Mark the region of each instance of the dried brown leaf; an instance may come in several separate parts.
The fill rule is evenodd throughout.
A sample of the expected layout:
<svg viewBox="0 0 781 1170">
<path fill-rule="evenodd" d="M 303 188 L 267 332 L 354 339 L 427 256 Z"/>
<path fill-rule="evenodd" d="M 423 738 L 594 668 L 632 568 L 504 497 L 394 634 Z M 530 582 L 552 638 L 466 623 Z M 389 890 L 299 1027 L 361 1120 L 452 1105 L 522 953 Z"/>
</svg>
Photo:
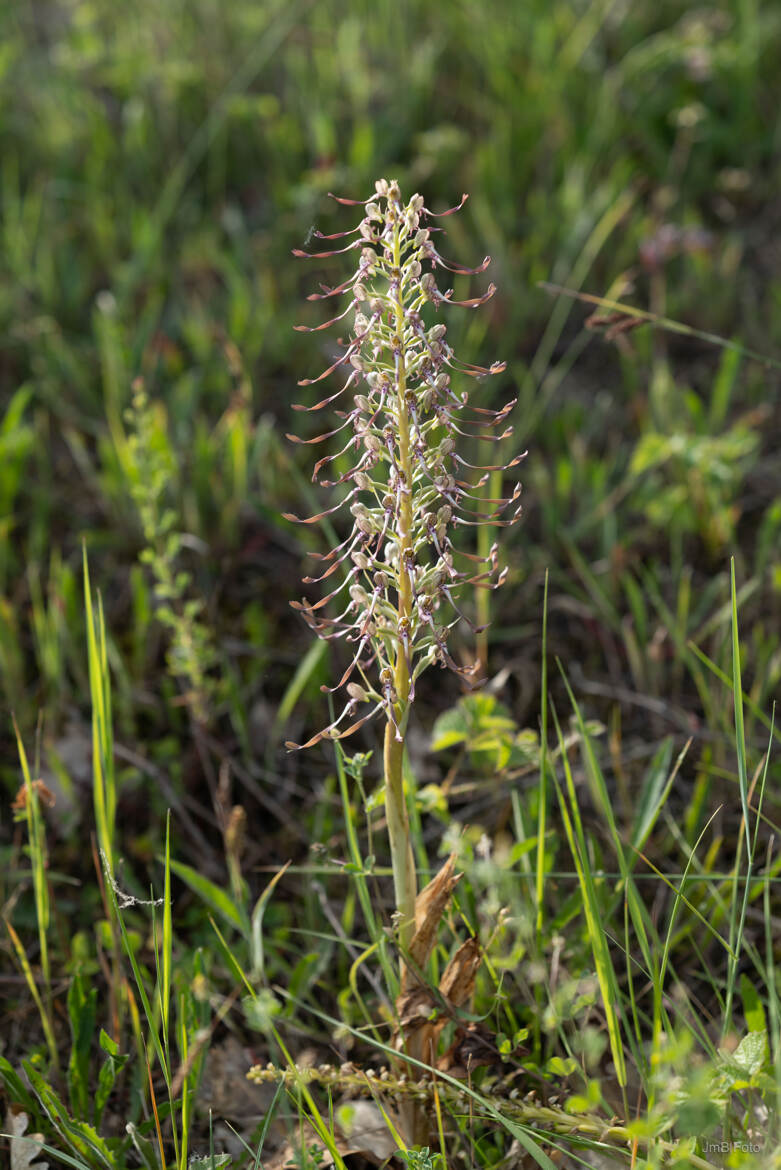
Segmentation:
<svg viewBox="0 0 781 1170">
<path fill-rule="evenodd" d="M 424 969 L 436 942 L 439 925 L 453 889 L 462 876 L 455 873 L 455 855 L 451 854 L 439 872 L 419 894 L 416 900 L 415 917 L 416 930 L 410 945 L 410 958 L 418 969 Z M 405 967 L 401 991 L 407 991 L 410 980 L 414 975 L 409 967 Z"/>
<path fill-rule="evenodd" d="M 410 992 L 402 994 L 397 1001 L 397 1009 L 399 1016 L 399 1030 L 394 1039 L 394 1046 L 397 1050 L 406 1052 L 408 1056 L 430 1065 L 434 1063 L 440 1035 L 449 1017 L 447 1012 L 437 1015 L 436 1010 L 437 1005 L 431 992 L 424 987 L 420 986 Z M 412 1067 L 409 1071 L 412 1078 L 420 1076 L 420 1070 Z"/>
<path fill-rule="evenodd" d="M 477 938 L 470 938 L 459 947 L 448 964 L 440 980 L 439 991 L 456 1007 L 461 1007 L 471 1000 L 475 987 L 476 975 L 482 960 L 482 951 Z"/>
</svg>

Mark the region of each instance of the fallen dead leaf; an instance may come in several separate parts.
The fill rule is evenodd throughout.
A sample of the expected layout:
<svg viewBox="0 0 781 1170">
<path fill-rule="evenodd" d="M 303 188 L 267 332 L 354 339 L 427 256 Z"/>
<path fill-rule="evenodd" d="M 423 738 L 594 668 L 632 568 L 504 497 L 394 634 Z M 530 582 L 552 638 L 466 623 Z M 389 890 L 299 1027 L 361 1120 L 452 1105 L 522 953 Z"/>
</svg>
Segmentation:
<svg viewBox="0 0 781 1170">
<path fill-rule="evenodd" d="M 336 1120 L 349 1145 L 349 1153 L 360 1154 L 375 1165 L 379 1165 L 393 1156 L 398 1148 L 379 1107 L 375 1102 L 358 1099 L 341 1104 L 336 1111 Z"/>
<path fill-rule="evenodd" d="M 36 1162 L 35 1159 L 40 1152 L 44 1143 L 43 1134 L 34 1134 L 24 1137 L 29 1121 L 28 1115 L 22 1111 L 15 1113 L 9 1108 L 6 1114 L 6 1124 L 7 1130 L 10 1135 L 10 1170 L 48 1170 L 49 1162 Z"/>
<path fill-rule="evenodd" d="M 378 1167 L 388 1162 L 397 1151 L 397 1146 L 377 1105 L 364 1100 L 351 1100 L 338 1107 L 335 1113 L 334 1144 L 339 1155 L 352 1170 L 360 1170 L 364 1166 Z M 288 1142 L 270 1160 L 264 1160 L 265 1170 L 299 1170 L 303 1163 L 302 1147 L 317 1160 L 318 1170 L 330 1170 L 334 1165 L 333 1156 L 326 1145 L 311 1126 L 305 1125 L 300 1144 Z M 310 1158 L 311 1165 L 316 1163 Z"/>
</svg>

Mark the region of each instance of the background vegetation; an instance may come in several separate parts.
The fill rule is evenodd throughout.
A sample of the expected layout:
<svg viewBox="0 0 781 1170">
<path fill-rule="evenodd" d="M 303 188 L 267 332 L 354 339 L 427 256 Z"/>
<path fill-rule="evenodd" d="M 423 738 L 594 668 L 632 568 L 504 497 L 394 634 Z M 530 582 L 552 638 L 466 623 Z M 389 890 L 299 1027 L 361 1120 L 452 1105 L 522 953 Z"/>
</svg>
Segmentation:
<svg viewBox="0 0 781 1170">
<path fill-rule="evenodd" d="M 491 600 L 487 692 L 459 708 L 458 681 L 430 672 L 419 687 L 413 765 L 419 863 L 424 870 L 455 848 L 466 875 L 459 909 L 485 942 L 498 931 L 494 972 L 506 973 L 481 995 L 497 1036 L 526 1045 L 549 1081 L 573 1073 L 549 1061 L 575 1059 L 590 1109 L 624 1112 L 613 1103 L 602 1003 L 589 982 L 598 966 L 554 789 L 541 780 L 543 582 L 548 571 L 548 681 L 585 821 L 585 865 L 600 877 L 594 897 L 624 931 L 612 873 L 622 871 L 599 777 L 622 841 L 638 841 L 638 806 L 659 799 L 640 866 L 649 941 L 653 926 L 710 1039 L 709 1069 L 770 1015 L 771 1044 L 753 1071 L 781 1085 L 774 1035 L 778 858 L 768 852 L 779 816 L 777 753 L 768 760 L 762 822 L 750 814 L 759 881 L 739 922 L 742 822 L 771 737 L 770 714 L 781 674 L 781 12 L 771 2 L 736 0 L 696 8 L 668 1 L 38 0 L 4 5 L 0 40 L 0 898 L 11 932 L 4 932 L 0 1045 L 8 1100 L 30 1113 L 32 1126 L 63 1150 L 62 1128 L 75 1118 L 114 1143 L 88 1164 L 152 1157 L 145 1144 L 155 1136 L 144 1060 L 145 1035 L 159 1098 L 166 1064 L 172 1081 L 180 1060 L 162 1050 L 154 1056 L 108 889 L 102 883 L 97 843 L 115 861 L 120 890 L 146 900 L 173 886 L 174 915 L 156 968 L 150 907 L 123 910 L 141 986 L 157 973 L 176 1008 L 181 1062 L 196 1036 L 191 1123 L 201 1153 L 210 1148 L 204 1108 L 227 1117 L 255 1143 L 269 1102 L 241 1080 L 252 1058 L 278 1060 L 273 1021 L 293 1052 L 355 1054 L 361 1049 L 298 1003 L 364 1025 L 348 974 L 367 937 L 348 862 L 345 817 L 358 833 L 360 877 L 377 842 L 366 841 L 361 794 L 377 787 L 376 754 L 341 790 L 332 750 L 288 755 L 282 745 L 322 726 L 328 716 L 320 686 L 342 670 L 287 606 L 326 535 L 301 531 L 281 517 L 311 507 L 310 459 L 284 440 L 304 431 L 296 382 L 323 368 L 328 336 L 293 331 L 296 322 L 314 323 L 313 278 L 336 282 L 338 259 L 318 270 L 290 257 L 315 228 L 351 227 L 327 191 L 364 199 L 380 174 L 422 191 L 430 207 L 471 199 L 458 217 L 447 220 L 448 255 L 473 264 L 487 251 L 499 293 L 481 313 L 451 318 L 455 350 L 474 361 L 507 360 L 507 372 L 476 389 L 494 407 L 518 395 L 512 419 L 524 466 L 525 519 L 502 540 L 507 586 Z M 690 334 L 645 327 L 611 334 L 613 319 L 584 326 L 594 308 L 541 288 L 540 281 L 608 296 L 688 325 Z M 723 1105 L 680 1121 L 677 1135 L 724 1125 L 731 1088 L 702 1079 L 685 1099 Z M 745 718 L 745 756 L 735 729 L 730 557 L 734 558 Z M 770 1134 L 776 1089 L 754 1085 L 737 1099 L 743 1134 L 758 1122 Z M 541 799 L 550 818 L 539 864 L 546 870 L 544 928 L 534 933 L 535 850 Z M 688 863 L 701 879 L 683 906 L 653 867 L 676 887 Z M 38 788 L 16 800 L 22 780 L 14 718 Z M 733 941 L 746 937 L 738 964 L 701 924 L 704 918 Z M 483 1165 L 501 1164 L 506 1148 L 496 1136 L 480 1146 Z M 68 1123 L 43 1103 L 47 1083 L 69 1102 Z M 382 923 L 387 877 L 371 879 L 373 911 Z M 92 611 L 84 607 L 83 547 L 89 560 Z M 568 728 L 572 709 L 559 659 L 583 717 Z M 356 736 L 355 751 L 375 749 L 371 734 Z M 170 809 L 170 867 L 161 866 Z"/>
</svg>

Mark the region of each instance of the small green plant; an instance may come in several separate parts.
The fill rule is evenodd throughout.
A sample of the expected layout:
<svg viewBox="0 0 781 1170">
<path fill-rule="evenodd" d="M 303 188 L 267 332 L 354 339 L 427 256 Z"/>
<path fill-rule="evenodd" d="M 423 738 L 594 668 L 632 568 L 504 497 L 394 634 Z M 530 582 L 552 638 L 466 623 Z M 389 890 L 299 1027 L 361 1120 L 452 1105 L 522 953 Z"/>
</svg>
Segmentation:
<svg viewBox="0 0 781 1170">
<path fill-rule="evenodd" d="M 340 199 L 339 203 L 364 206 L 364 216 L 356 229 L 320 238 L 356 237 L 342 249 L 295 255 L 322 257 L 358 250 L 359 263 L 352 277 L 309 298 L 350 297 L 348 307 L 325 325 L 353 316 L 353 327 L 343 355 L 318 377 L 300 382 L 309 386 L 340 370 L 348 376 L 337 393 L 305 409 L 315 412 L 360 386 L 337 429 L 309 441 L 290 435 L 292 442 L 318 442 L 342 431 L 352 432 L 341 453 L 357 452 L 355 465 L 323 484 L 337 489 L 350 485 L 336 506 L 298 523 L 312 524 L 348 504 L 354 524 L 346 539 L 320 558 L 325 571 L 305 583 L 324 581 L 342 569 L 342 582 L 318 603 L 293 603 L 318 637 L 348 641 L 352 658 L 333 691 L 345 689 L 349 700 L 339 716 L 301 746 L 345 738 L 380 712 L 385 720 L 384 759 L 385 801 L 401 950 L 408 952 L 414 934 L 417 885 L 403 779 L 405 740 L 418 677 L 431 664 L 445 665 L 469 682 L 477 669 L 457 665 L 448 648 L 449 632 L 463 619 L 476 630 L 455 600 L 463 585 L 492 589 L 503 582 L 495 543 L 483 556 L 458 549 L 451 538 L 456 528 L 511 525 L 518 515 L 519 484 L 507 498 L 486 499 L 479 493 L 491 473 L 506 471 L 520 463 L 521 455 L 504 465 L 476 466 L 458 454 L 458 435 L 498 441 L 512 433 L 490 434 L 507 417 L 513 402 L 496 411 L 470 406 L 460 381 L 500 373 L 506 366 L 499 361 L 488 368 L 459 362 L 448 342 L 446 324 L 428 318 L 453 305 L 476 307 L 494 296 L 493 285 L 481 296 L 459 302 L 437 288 L 435 269 L 465 274 L 484 272 L 491 258 L 472 270 L 446 261 L 437 249 L 429 222 L 434 216 L 418 193 L 404 203 L 397 181 L 378 180 L 375 198 L 362 202 Z M 337 618 L 320 617 L 321 606 L 346 592 L 349 599 Z M 315 476 L 339 457 L 333 454 L 317 461 Z M 365 704 L 373 704 L 367 713 L 353 718 Z"/>
<path fill-rule="evenodd" d="M 214 685 L 209 673 L 215 662 L 216 656 L 211 633 L 203 619 L 203 600 L 197 597 L 190 597 L 191 574 L 177 566 L 185 543 L 183 535 L 178 529 L 178 514 L 165 500 L 175 466 L 160 408 L 149 400 L 141 383 L 134 385 L 133 403 L 127 417 L 131 430 L 126 446 L 133 499 L 137 507 L 146 547 L 141 552 L 141 561 L 149 566 L 154 582 L 155 609 L 158 619 L 169 631 L 168 666 L 172 675 L 186 686 L 185 698 L 196 721 L 203 722 L 207 717 Z"/>
</svg>

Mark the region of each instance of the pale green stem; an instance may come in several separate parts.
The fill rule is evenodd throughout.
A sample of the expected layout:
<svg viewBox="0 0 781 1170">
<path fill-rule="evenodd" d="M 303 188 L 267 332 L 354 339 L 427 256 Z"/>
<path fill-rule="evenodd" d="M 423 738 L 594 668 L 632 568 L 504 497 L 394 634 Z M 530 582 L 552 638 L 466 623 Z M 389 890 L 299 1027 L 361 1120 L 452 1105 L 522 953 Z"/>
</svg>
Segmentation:
<svg viewBox="0 0 781 1170">
<path fill-rule="evenodd" d="M 402 950 L 408 949 L 414 933 L 417 884 L 403 782 L 404 741 L 396 738 L 396 728 L 389 717 L 386 727 L 384 754 L 386 793 L 386 813 L 393 873 L 396 908 L 399 918 L 399 939 Z M 404 309 L 401 281 L 399 274 L 394 307 L 396 332 L 400 347 L 397 376 L 398 432 L 397 436 L 399 469 L 402 480 L 400 505 L 395 536 L 399 551 L 399 575 L 397 627 L 409 623 L 412 607 L 412 585 L 406 563 L 406 552 L 412 548 L 412 471 L 409 428 L 406 401 L 406 365 L 404 345 Z M 399 726 L 404 727 L 410 687 L 409 665 L 400 638 L 396 653 L 394 676 Z M 394 270 L 400 274 L 400 235 L 397 223 L 394 232 Z"/>
<path fill-rule="evenodd" d="M 393 873 L 396 908 L 399 918 L 399 940 L 402 950 L 408 950 L 414 933 L 416 886 L 416 876 L 403 783 L 403 756 L 404 744 L 395 739 L 395 727 L 388 721 L 385 735 L 384 760 L 386 791 L 386 813 Z"/>
</svg>

